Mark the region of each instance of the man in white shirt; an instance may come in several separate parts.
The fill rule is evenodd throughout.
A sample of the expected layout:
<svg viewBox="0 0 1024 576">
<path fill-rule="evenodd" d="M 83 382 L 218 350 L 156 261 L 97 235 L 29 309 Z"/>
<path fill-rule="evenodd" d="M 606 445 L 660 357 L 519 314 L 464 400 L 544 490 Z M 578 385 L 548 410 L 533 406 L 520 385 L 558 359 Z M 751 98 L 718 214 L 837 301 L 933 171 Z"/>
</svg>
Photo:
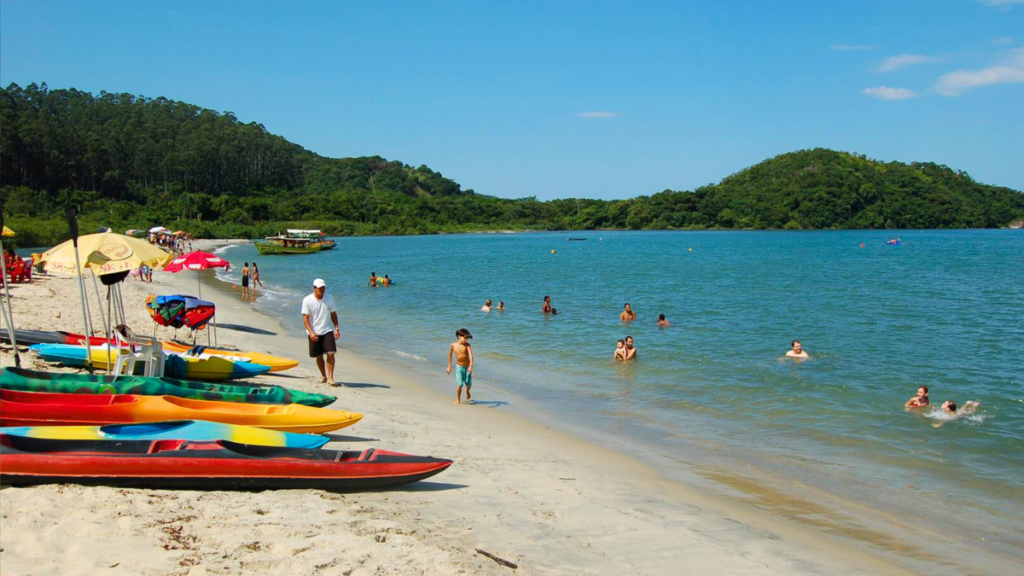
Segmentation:
<svg viewBox="0 0 1024 576">
<path fill-rule="evenodd" d="M 326 285 L 323 279 L 317 278 L 313 283 L 313 292 L 305 297 L 302 302 L 301 310 L 303 321 L 309 340 L 309 349 L 310 357 L 314 357 L 321 374 L 320 382 L 325 382 L 333 386 L 337 385 L 334 379 L 335 356 L 337 348 L 336 340 L 340 338 L 340 333 L 336 305 L 332 296 L 326 294 Z M 324 355 L 326 355 L 326 370 L 325 365 Z"/>
</svg>

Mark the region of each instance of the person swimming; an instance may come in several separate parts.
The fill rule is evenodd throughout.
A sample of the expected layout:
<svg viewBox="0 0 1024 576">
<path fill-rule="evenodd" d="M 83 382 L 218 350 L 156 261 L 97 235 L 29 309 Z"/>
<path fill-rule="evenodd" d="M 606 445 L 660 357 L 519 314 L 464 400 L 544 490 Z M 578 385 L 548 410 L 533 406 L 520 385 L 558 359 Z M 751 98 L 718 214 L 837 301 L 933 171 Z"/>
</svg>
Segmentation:
<svg viewBox="0 0 1024 576">
<path fill-rule="evenodd" d="M 980 405 L 980 402 L 976 401 L 966 401 L 962 407 L 958 409 L 957 404 L 951 400 L 946 400 L 941 406 L 940 410 L 947 415 L 955 415 L 957 418 L 975 413 Z"/>
<path fill-rule="evenodd" d="M 542 314 L 549 314 L 553 313 L 553 308 L 551 302 L 551 295 L 545 295 L 543 304 L 542 309 Z"/>
<path fill-rule="evenodd" d="M 669 321 L 666 318 L 665 314 L 661 313 L 663 314 L 659 314 L 657 326 L 660 327 L 667 327 L 671 325 Z"/>
<path fill-rule="evenodd" d="M 791 344 L 792 349 L 786 353 L 786 357 L 800 359 L 809 359 L 809 355 L 806 351 L 802 349 L 802 343 L 798 340 L 793 340 Z"/>
<path fill-rule="evenodd" d="M 623 359 L 625 361 L 629 361 L 634 360 L 638 358 L 638 350 L 634 346 L 634 341 L 632 336 L 627 336 L 625 339 L 625 355 Z"/>
<path fill-rule="evenodd" d="M 926 407 L 930 405 L 929 395 L 929 390 L 927 386 L 922 386 L 917 389 L 916 395 L 908 400 L 905 404 L 905 408 L 915 408 Z"/>
<path fill-rule="evenodd" d="M 492 311 L 491 310 L 492 304 L 492 300 L 488 299 L 484 304 L 481 309 L 481 311 L 488 312 Z"/>
<path fill-rule="evenodd" d="M 628 322 L 636 320 L 636 313 L 632 309 L 630 303 L 625 303 L 624 308 L 619 318 L 621 320 L 619 321 Z"/>
<path fill-rule="evenodd" d="M 372 271 L 370 276 L 369 279 L 368 285 L 371 287 L 377 287 L 378 281 L 375 271 Z"/>
<path fill-rule="evenodd" d="M 505 306 L 503 301 L 499 301 L 499 303 L 497 309 L 499 311 L 503 311 L 505 310 Z"/>
</svg>

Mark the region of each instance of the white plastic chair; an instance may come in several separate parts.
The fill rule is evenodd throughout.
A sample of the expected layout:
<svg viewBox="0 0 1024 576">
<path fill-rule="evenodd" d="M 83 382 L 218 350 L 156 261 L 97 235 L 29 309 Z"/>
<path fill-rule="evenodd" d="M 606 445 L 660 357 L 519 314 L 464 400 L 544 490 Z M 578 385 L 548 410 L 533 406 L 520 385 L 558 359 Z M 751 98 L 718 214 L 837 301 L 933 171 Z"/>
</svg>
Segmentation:
<svg viewBox="0 0 1024 576">
<path fill-rule="evenodd" d="M 155 337 L 146 343 L 135 344 L 140 341 L 129 329 L 127 341 L 129 348 L 120 350 L 114 366 L 114 381 L 122 374 L 133 375 L 136 363 L 140 362 L 144 364 L 143 375 L 149 377 L 164 377 L 166 357 L 163 352 L 162 345 Z"/>
</svg>

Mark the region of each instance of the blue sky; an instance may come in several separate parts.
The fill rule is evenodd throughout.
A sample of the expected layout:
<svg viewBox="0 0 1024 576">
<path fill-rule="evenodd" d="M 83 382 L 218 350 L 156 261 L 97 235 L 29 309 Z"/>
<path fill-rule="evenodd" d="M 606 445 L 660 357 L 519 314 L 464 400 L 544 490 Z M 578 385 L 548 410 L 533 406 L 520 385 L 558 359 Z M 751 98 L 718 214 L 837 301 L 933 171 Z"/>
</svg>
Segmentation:
<svg viewBox="0 0 1024 576">
<path fill-rule="evenodd" d="M 1024 190 L 1024 0 L 753 1 L 647 2 L 49 2 L 42 0 L 1 0 L 0 5 L 0 84 L 46 82 L 52 87 L 161 96 L 233 113 L 324 156 L 380 155 L 416 166 L 424 164 L 481 193 L 502 196 L 625 198 L 666 189 L 693 189 L 780 153 L 814 146 L 853 151 L 884 160 L 940 162 L 968 172 L 978 181 Z"/>
</svg>

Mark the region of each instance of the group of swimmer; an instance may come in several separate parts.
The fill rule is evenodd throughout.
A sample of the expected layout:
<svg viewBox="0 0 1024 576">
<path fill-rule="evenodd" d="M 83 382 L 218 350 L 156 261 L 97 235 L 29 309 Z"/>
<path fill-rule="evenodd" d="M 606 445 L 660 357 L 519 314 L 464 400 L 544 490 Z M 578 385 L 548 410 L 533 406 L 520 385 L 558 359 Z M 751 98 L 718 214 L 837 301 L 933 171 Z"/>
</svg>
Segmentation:
<svg viewBox="0 0 1024 576">
<path fill-rule="evenodd" d="M 958 409 L 957 404 L 951 400 L 945 400 L 939 409 L 942 414 L 959 417 L 975 413 L 980 405 L 979 401 L 966 401 L 962 407 Z M 909 409 L 930 407 L 929 390 L 927 386 L 920 386 L 914 397 L 910 398 L 905 404 L 905 408 Z"/>
<path fill-rule="evenodd" d="M 481 308 L 481 311 L 486 312 L 491 312 L 492 308 L 492 300 L 488 299 Z M 499 301 L 498 306 L 493 309 L 500 311 L 505 311 L 505 305 L 503 301 Z"/>
<path fill-rule="evenodd" d="M 392 281 L 386 273 L 383 277 L 377 277 L 375 271 L 372 271 L 369 278 L 368 286 L 373 287 L 387 287 L 391 285 Z"/>
</svg>

